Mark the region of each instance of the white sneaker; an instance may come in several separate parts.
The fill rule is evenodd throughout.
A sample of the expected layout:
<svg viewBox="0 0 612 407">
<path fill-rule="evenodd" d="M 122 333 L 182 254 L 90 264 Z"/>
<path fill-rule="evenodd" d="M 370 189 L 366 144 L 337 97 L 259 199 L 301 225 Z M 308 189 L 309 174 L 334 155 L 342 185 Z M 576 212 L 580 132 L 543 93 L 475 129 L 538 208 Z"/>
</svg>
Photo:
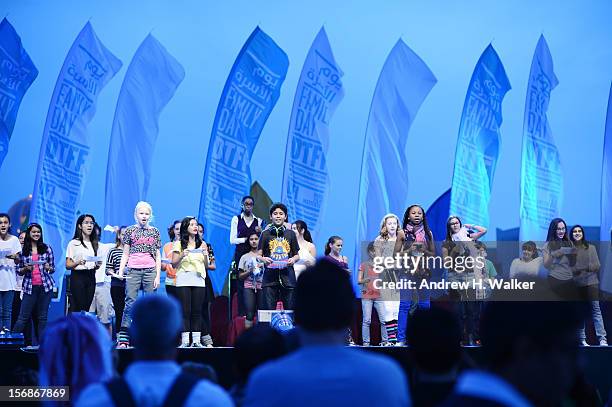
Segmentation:
<svg viewBox="0 0 612 407">
<path fill-rule="evenodd" d="M 199 332 L 191 332 L 192 342 L 191 346 L 194 347 L 198 348 L 202 348 L 203 347 L 201 343 L 201 333 Z"/>
<path fill-rule="evenodd" d="M 399 341 L 395 343 L 395 346 L 398 347 L 402 347 L 406 346 L 406 343 L 402 341 Z"/>
<path fill-rule="evenodd" d="M 599 339 L 599 346 L 608 346 L 608 343 L 606 337 L 603 337 Z"/>
<path fill-rule="evenodd" d="M 581 341 L 580 345 L 586 347 L 591 346 L 585 341 L 587 340 L 581 340 Z"/>
<path fill-rule="evenodd" d="M 190 346 L 190 333 L 188 332 L 182 332 L 181 335 L 181 343 L 179 346 L 179 348 L 186 348 Z"/>
</svg>

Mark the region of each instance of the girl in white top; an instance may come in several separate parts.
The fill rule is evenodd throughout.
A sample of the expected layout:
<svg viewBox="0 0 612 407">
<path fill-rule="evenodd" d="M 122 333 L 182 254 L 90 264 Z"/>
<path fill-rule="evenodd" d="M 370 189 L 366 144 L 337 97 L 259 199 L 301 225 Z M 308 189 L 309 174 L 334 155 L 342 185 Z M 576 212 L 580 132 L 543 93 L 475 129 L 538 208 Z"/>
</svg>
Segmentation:
<svg viewBox="0 0 612 407">
<path fill-rule="evenodd" d="M 9 331 L 11 326 L 11 317 L 14 293 L 16 289 L 16 267 L 15 260 L 21 251 L 21 246 L 17 237 L 10 234 L 10 230 L 11 224 L 9 215 L 5 213 L 0 213 L 0 331 Z"/>
<path fill-rule="evenodd" d="M 513 260 L 510 267 L 510 272 L 509 274 L 510 278 L 522 278 L 533 279 L 538 277 L 542 264 L 542 258 L 538 256 L 536 244 L 532 241 L 527 241 L 522 246 L 522 256 Z"/>
<path fill-rule="evenodd" d="M 292 225 L 292 229 L 296 234 L 299 247 L 299 260 L 294 265 L 294 271 L 297 280 L 301 272 L 314 265 L 316 261 L 316 247 L 313 243 L 312 238 L 306 223 L 302 220 L 297 220 Z"/>
<path fill-rule="evenodd" d="M 99 244 L 99 237 L 98 230 L 94 216 L 90 214 L 82 214 L 77 220 L 73 239 L 68 244 L 66 251 L 66 268 L 72 270 L 70 279 L 71 297 L 71 311 L 74 312 L 88 311 L 93 300 L 96 286 L 96 281 L 95 274 L 102 264 L 102 258 L 98 256 Z"/>
<path fill-rule="evenodd" d="M 206 279 L 206 267 L 208 263 L 208 251 L 207 246 L 202 240 L 198 232 L 198 221 L 193 217 L 187 217 L 182 220 L 180 230 L 180 240 L 174 242 L 172 260 L 172 265 L 176 270 L 176 285 L 178 294 L 182 304 L 184 328 L 181 337 L 181 347 L 187 347 L 190 343 L 190 331 L 192 336 L 191 347 L 203 347 L 201 340 L 202 308 L 206 293 L 205 283 Z"/>
</svg>

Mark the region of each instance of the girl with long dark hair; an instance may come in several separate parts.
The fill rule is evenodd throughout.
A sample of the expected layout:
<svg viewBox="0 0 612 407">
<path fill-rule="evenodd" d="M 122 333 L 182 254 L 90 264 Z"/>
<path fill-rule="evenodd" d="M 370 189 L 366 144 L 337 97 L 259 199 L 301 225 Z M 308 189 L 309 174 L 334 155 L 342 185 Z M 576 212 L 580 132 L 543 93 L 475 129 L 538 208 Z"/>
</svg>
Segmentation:
<svg viewBox="0 0 612 407">
<path fill-rule="evenodd" d="M 575 247 L 576 251 L 576 260 L 573 269 L 573 280 L 577 287 L 582 298 L 590 302 L 595 331 L 600 346 L 608 346 L 607 337 L 599 302 L 599 281 L 598 274 L 601 266 L 595 246 L 586 240 L 584 229 L 580 224 L 572 227 L 569 236 Z M 588 346 L 586 339 L 585 327 L 584 322 L 579 332 L 579 338 L 583 346 Z"/>
<path fill-rule="evenodd" d="M 55 270 L 53 251 L 51 247 L 44 243 L 42 227 L 36 223 L 32 223 L 27 228 L 24 243 L 18 264 L 18 273 L 24 276 L 22 287 L 23 298 L 18 319 L 13 330 L 17 334 L 23 332 L 35 308 L 38 314 L 38 334 L 39 342 L 43 336 L 47 321 L 48 311 L 55 284 L 51 275 Z"/>
<path fill-rule="evenodd" d="M 548 281 L 552 293 L 561 299 L 565 299 L 574 300 L 578 299 L 573 280 L 573 273 L 572 269 L 575 265 L 576 261 L 576 250 L 568 235 L 567 224 L 562 218 L 555 218 L 550 222 L 546 242 L 542 250 L 543 256 L 543 266 L 549 270 Z"/>
<path fill-rule="evenodd" d="M 435 256 L 435 247 L 433 235 L 427 222 L 424 209 L 419 205 L 414 204 L 408 207 L 405 211 L 402 226 L 403 235 L 401 235 L 402 245 L 401 250 L 407 253 L 416 259 L 421 258 L 421 263 L 426 264 L 427 257 L 431 256 Z M 409 314 L 411 307 L 426 309 L 430 309 L 430 290 L 417 288 L 412 290 L 401 290 L 400 295 L 401 299 L 399 304 L 397 341 L 399 345 L 404 345 L 406 340 L 406 331 Z M 409 274 L 408 278 L 416 283 L 418 288 L 422 279 L 426 279 L 430 277 L 430 270 L 420 265 L 413 270 L 409 270 Z"/>
<path fill-rule="evenodd" d="M 295 263 L 294 268 L 297 280 L 301 272 L 314 265 L 316 261 L 316 247 L 313 242 L 310 232 L 306 223 L 302 220 L 297 220 L 292 225 L 292 229 L 295 233 L 297 237 L 299 247 L 300 247 L 299 253 L 300 259 Z"/>
<path fill-rule="evenodd" d="M 329 238 L 325 247 L 325 259 L 328 260 L 350 273 L 348 262 L 348 258 L 342 255 L 341 253 L 343 246 L 343 241 L 342 237 L 333 235 Z M 347 338 L 346 338 L 348 346 L 354 346 L 355 343 L 352 336 L 352 331 L 350 327 L 347 331 Z"/>
<path fill-rule="evenodd" d="M 76 223 L 73 238 L 68 244 L 66 251 L 66 268 L 72 271 L 70 279 L 70 289 L 71 295 L 70 308 L 71 312 L 79 312 L 83 311 L 88 312 L 94 297 L 96 285 L 95 273 L 102 263 L 101 259 L 97 258 L 99 246 L 99 237 L 94 216 L 90 214 L 83 214 L 78 217 Z"/>
<path fill-rule="evenodd" d="M 463 224 L 460 218 L 456 216 L 449 216 L 446 225 L 446 237 L 442 247 L 442 255 L 445 260 L 450 257 L 453 265 L 448 271 L 448 280 L 452 282 L 470 283 L 475 279 L 473 268 L 463 267 L 465 258 L 470 257 L 474 259 L 479 255 L 474 241 L 486 234 L 487 229 L 477 225 Z M 476 300 L 476 294 L 474 288 L 449 289 L 449 297 L 458 304 L 463 330 L 463 343 L 469 346 L 480 345 L 479 333 L 479 321 L 480 317 L 479 306 Z"/>
<path fill-rule="evenodd" d="M 172 264 L 176 269 L 176 283 L 177 291 L 181 300 L 183 312 L 183 331 L 181 335 L 181 347 L 186 347 L 190 345 L 194 347 L 202 347 L 201 340 L 202 307 L 205 295 L 206 266 L 208 261 L 208 252 L 207 247 L 198 234 L 198 223 L 196 218 L 187 217 L 182 220 L 180 230 L 180 239 L 174 243 Z M 190 333 L 192 337 L 190 342 Z"/>
<path fill-rule="evenodd" d="M 339 236 L 331 236 L 328 240 L 325 249 L 324 253 L 326 258 L 345 270 L 349 271 L 348 264 L 348 257 L 341 255 L 341 253 L 343 246 L 343 239 Z"/>
</svg>

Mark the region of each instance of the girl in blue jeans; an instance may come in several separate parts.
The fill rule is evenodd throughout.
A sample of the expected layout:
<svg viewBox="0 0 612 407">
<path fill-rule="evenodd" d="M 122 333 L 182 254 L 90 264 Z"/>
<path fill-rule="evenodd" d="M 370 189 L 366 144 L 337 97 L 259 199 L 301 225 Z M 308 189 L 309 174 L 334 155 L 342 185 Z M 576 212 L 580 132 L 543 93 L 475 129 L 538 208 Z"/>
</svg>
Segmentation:
<svg viewBox="0 0 612 407">
<path fill-rule="evenodd" d="M 574 244 L 576 249 L 576 262 L 573 268 L 573 281 L 577 285 L 582 298 L 590 302 L 595 332 L 600 346 L 608 346 L 607 337 L 599 302 L 599 281 L 598 274 L 601 266 L 595 246 L 586 240 L 584 229 L 581 225 L 575 225 L 571 230 L 569 235 L 570 239 Z M 579 332 L 579 337 L 582 346 L 589 346 L 586 340 L 585 324 L 584 321 Z"/>
<path fill-rule="evenodd" d="M 28 226 L 22 252 L 19 258 L 18 273 L 24 276 L 22 286 L 23 298 L 18 319 L 13 330 L 14 333 L 23 333 L 35 309 L 38 314 L 38 333 L 39 341 L 43 336 L 47 321 L 48 310 L 55 285 L 52 275 L 55 270 L 54 256 L 52 248 L 43 241 L 42 227 L 38 223 L 33 223 Z"/>
<path fill-rule="evenodd" d="M 135 207 L 134 217 L 137 223 L 125 229 L 122 242 L 123 251 L 117 277 L 122 280 L 125 274 L 126 266 L 129 270 L 129 275 L 126 282 L 126 292 L 125 307 L 121 325 L 121 329 L 118 335 L 118 348 L 125 348 L 129 346 L 129 338 L 128 331 L 131 324 L 131 313 L 132 307 L 138 295 L 138 291 L 142 289 L 146 294 L 150 294 L 159 288 L 161 268 L 161 257 L 160 253 L 161 243 L 159 230 L 148 223 L 153 217 L 152 206 L 148 203 L 140 200 Z"/>
</svg>

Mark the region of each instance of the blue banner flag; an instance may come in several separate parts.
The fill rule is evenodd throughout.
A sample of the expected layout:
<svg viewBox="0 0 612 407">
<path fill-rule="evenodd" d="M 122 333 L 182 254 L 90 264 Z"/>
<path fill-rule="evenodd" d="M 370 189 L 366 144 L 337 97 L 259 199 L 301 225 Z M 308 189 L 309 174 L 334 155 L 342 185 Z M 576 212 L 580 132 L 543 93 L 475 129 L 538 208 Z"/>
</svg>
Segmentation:
<svg viewBox="0 0 612 407">
<path fill-rule="evenodd" d="M 127 70 L 118 98 L 112 130 L 107 167 L 105 199 L 105 224 L 114 226 L 129 225 L 134 222 L 133 214 L 135 205 L 138 201 L 146 199 L 150 181 L 153 154 L 159 130 L 158 123 L 160 113 L 173 96 L 177 88 L 184 78 L 185 74 L 183 67 L 174 57 L 170 55 L 159 41 L 149 34 L 137 49 Z"/>
<path fill-rule="evenodd" d="M 451 189 L 448 189 L 433 202 L 426 212 L 426 216 L 428 223 L 428 225 L 434 237 L 437 242 L 445 240 L 446 234 L 446 225 L 450 212 Z"/>
<path fill-rule="evenodd" d="M 379 233 L 381 218 L 391 211 L 401 217 L 408 205 L 408 133 L 421 105 L 437 81 L 435 77 L 423 60 L 400 39 L 395 45 L 386 59 L 377 83 L 371 104 L 364 144 L 357 211 L 357 227 L 354 268 L 359 266 L 363 242 L 374 240 Z"/>
<path fill-rule="evenodd" d="M 442 243 L 446 236 L 446 223 L 448 219 L 450 211 L 451 189 L 449 188 L 432 203 L 426 211 L 426 216 L 429 227 L 434 237 L 436 250 L 436 253 L 442 253 Z M 439 281 L 447 276 L 447 271 L 441 267 L 437 268 L 435 265 L 430 269 L 431 273 L 430 281 Z M 445 294 L 447 290 L 432 290 L 431 297 L 436 298 Z"/>
<path fill-rule="evenodd" d="M 505 95 L 511 87 L 500 58 L 490 44 L 482 54 L 475 67 L 466 95 L 459 130 L 455 156 L 451 194 L 450 213 L 461 218 L 464 222 L 489 227 L 489 204 L 495 169 L 499 153 L 500 137 L 500 128 L 502 121 L 502 102 Z"/>
<path fill-rule="evenodd" d="M 67 55 L 57 80 L 51 100 L 43 133 L 29 219 L 42 225 L 45 242 L 51 246 L 55 253 L 56 269 L 54 276 L 60 290 L 62 285 L 65 268 L 65 251 L 68 241 L 72 239 L 78 209 L 87 174 L 90 149 L 90 138 L 86 127 L 95 114 L 97 100 L 100 92 L 121 67 L 121 62 L 98 39 L 89 21 L 76 38 Z"/>
<path fill-rule="evenodd" d="M 0 168 L 8 152 L 8 147 L 12 132 L 14 128 L 19 107 L 24 95 L 38 74 L 37 70 L 26 51 L 22 46 L 21 40 L 12 25 L 11 25 L 5 17 L 0 24 Z"/>
<path fill-rule="evenodd" d="M 534 55 L 531 67 L 526 96 L 523 131 L 521 173 L 520 218 L 520 241 L 541 241 L 545 240 L 550 221 L 559 215 L 563 196 L 563 182 L 560 158 L 548 121 L 547 114 L 551 92 L 558 85 L 558 80 L 554 74 L 552 57 L 544 37 L 540 36 Z"/>
<path fill-rule="evenodd" d="M 319 230 L 320 221 L 323 217 L 329 182 L 326 158 L 329 141 L 329 123 L 338 105 L 344 96 L 341 80 L 343 74 L 335 61 L 325 30 L 321 28 L 308 53 L 297 86 L 290 120 L 289 131 L 285 156 L 285 164 L 282 187 L 282 202 L 286 204 L 292 220 L 304 220 L 308 225 L 315 240 Z"/>
<path fill-rule="evenodd" d="M 248 195 L 251 185 L 250 160 L 264 125 L 276 102 L 280 95 L 280 90 L 288 69 L 289 62 L 286 53 L 266 34 L 258 26 L 243 46 L 230 72 L 221 96 L 214 121 L 206 162 L 199 209 L 199 219 L 205 226 L 206 240 L 212 244 L 217 262 L 217 270 L 211 273 L 211 279 L 216 293 L 221 291 L 233 254 L 233 248 L 229 242 L 231 217 L 238 213 L 242 196 Z"/>
</svg>

